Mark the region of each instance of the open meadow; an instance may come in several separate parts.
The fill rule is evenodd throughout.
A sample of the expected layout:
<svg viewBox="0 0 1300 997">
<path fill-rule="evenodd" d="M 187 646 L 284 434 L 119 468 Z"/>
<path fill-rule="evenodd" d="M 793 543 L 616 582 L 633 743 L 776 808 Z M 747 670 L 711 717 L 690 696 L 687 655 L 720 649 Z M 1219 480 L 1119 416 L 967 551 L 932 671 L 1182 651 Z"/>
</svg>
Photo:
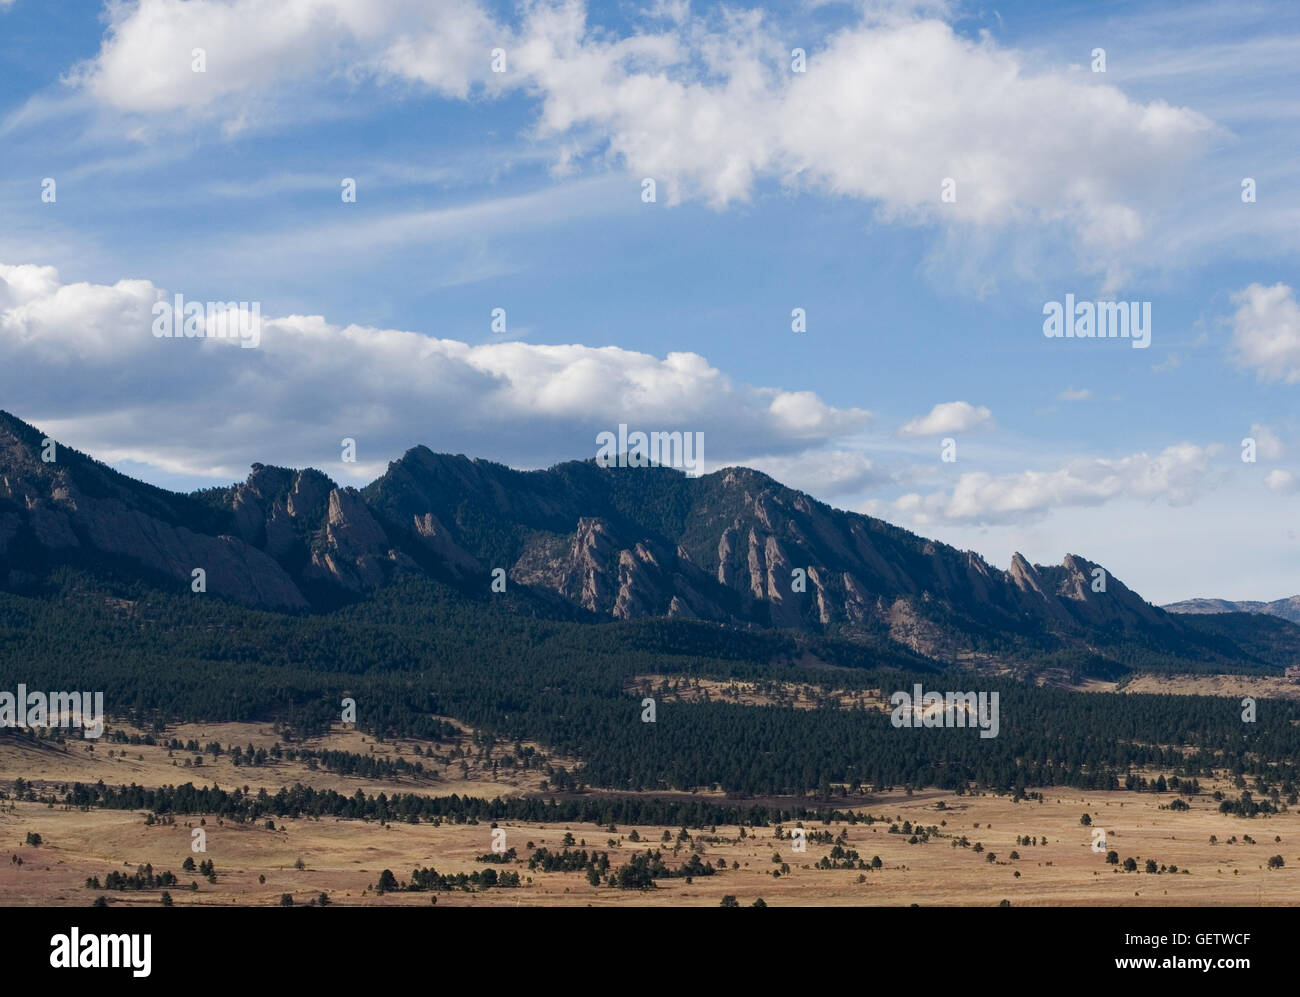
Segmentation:
<svg viewBox="0 0 1300 997">
<path fill-rule="evenodd" d="M 718 906 L 727 895 L 746 906 L 761 898 L 766 905 L 1069 905 L 1102 906 L 1288 905 L 1300 903 L 1300 808 L 1248 819 L 1220 813 L 1210 793 L 1230 785 L 1203 785 L 1201 795 L 1045 789 L 1041 799 L 931 791 L 830 799 L 830 806 L 859 815 L 857 822 L 804 820 L 805 851 L 797 851 L 791 827 L 713 826 L 701 828 L 503 821 L 504 847 L 517 855 L 504 863 L 480 861 L 493 850 L 493 828 L 487 823 L 405 823 L 308 817 L 240 822 L 188 814 L 150 823 L 144 810 L 73 809 L 11 798 L 16 777 L 43 795 L 73 782 L 157 786 L 187 782 L 270 791 L 300 783 L 343 793 L 547 797 L 539 770 L 508 770 L 499 763 L 515 746 L 497 745 L 489 757 L 474 753 L 471 731 L 415 754 L 415 742 L 383 742 L 353 731 L 338 730 L 296 746 L 427 762 L 422 775 L 369 779 L 312 768 L 300 761 L 236 766 L 227 752 L 197 768 L 172 763 L 193 754 L 145 744 L 85 743 L 0 745 L 0 784 L 9 796 L 0 806 L 0 905 L 89 905 L 103 894 L 111 905 L 158 905 L 163 889 L 118 890 L 85 886 L 115 871 L 128 876 L 147 865 L 178 878 L 167 890 L 176 905 L 278 905 L 286 893 L 299 905 L 317 902 L 323 893 L 333 905 L 480 905 Z M 537 848 L 562 853 L 568 848 L 606 853 L 612 870 L 650 848 L 673 870 L 695 857 L 714 874 L 658 879 L 650 890 L 592 886 L 584 870 L 546 872 L 528 865 Z M 520 874 L 519 887 L 409 892 L 400 889 L 417 867 L 448 875 L 494 870 Z M 170 727 L 163 738 L 271 748 L 279 738 L 268 724 L 223 724 Z M 212 862 L 214 877 L 182 868 L 188 858 Z M 745 803 L 815 806 L 816 800 L 782 798 Z M 376 892 L 383 870 L 391 870 L 399 889 Z M 191 852 L 192 831 L 202 825 L 207 850 Z M 717 793 L 659 795 L 733 803 Z M 464 748 L 470 761 L 447 759 Z M 1093 850 L 1102 831 L 1106 848 Z M 1169 809 L 1180 798 L 1189 809 Z"/>
</svg>

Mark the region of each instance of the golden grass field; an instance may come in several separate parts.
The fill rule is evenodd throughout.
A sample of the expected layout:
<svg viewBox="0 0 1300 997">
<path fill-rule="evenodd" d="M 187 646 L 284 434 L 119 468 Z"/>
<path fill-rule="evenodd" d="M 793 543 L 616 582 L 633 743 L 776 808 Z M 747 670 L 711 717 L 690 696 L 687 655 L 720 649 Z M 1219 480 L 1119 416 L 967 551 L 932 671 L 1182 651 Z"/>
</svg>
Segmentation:
<svg viewBox="0 0 1300 997">
<path fill-rule="evenodd" d="M 525 884 L 519 888 L 437 893 L 438 906 L 495 905 L 716 905 L 728 893 L 745 906 L 760 897 L 769 905 L 996 905 L 1005 898 L 1014 905 L 1286 905 L 1300 903 L 1300 810 L 1249 820 L 1220 814 L 1209 796 L 1196 797 L 1187 813 L 1162 809 L 1175 795 L 1047 790 L 1041 802 L 933 791 L 883 794 L 834 804 L 891 821 L 938 827 L 938 837 L 914 846 L 884 823 L 805 826 L 839 835 L 868 862 L 878 854 L 883 867 L 865 872 L 813 868 L 832 847 L 809 839 L 804 854 L 793 853 L 790 839 L 775 841 L 773 827 L 692 830 L 679 852 L 660 842 L 664 827 L 637 827 L 641 843 L 629 842 L 630 826 L 504 824 L 508 845 L 526 860 L 528 842 L 558 851 L 566 830 L 587 847 L 609 852 L 611 867 L 622 866 L 633 851 L 654 846 L 673 867 L 695 850 L 711 865 L 724 858 L 728 869 L 708 878 L 659 880 L 659 889 L 641 892 L 589 886 L 583 873 L 529 873 L 524 862 L 492 868 L 518 870 Z M 207 851 L 193 857 L 215 862 L 217 883 L 181 870 L 199 817 L 178 817 L 174 825 L 146 826 L 144 812 L 63 810 L 37 803 L 5 801 L 0 816 L 0 905 L 89 905 L 101 892 L 115 905 L 157 905 L 161 891 L 123 892 L 86 889 L 85 879 L 150 863 L 200 887 L 169 890 L 177 905 L 275 905 L 289 892 L 300 905 L 325 892 L 333 904 L 430 905 L 433 893 L 374 893 L 372 887 L 386 867 L 402 882 L 417 865 L 452 874 L 486 868 L 474 858 L 491 850 L 491 827 L 276 818 L 273 832 L 261 824 L 206 821 Z M 48 787 L 71 781 L 156 785 L 189 782 L 273 789 L 299 782 L 346 793 L 392 791 L 491 796 L 539 792 L 539 772 L 491 779 L 476 760 L 466 775 L 451 764 L 435 778 L 376 782 L 289 765 L 235 768 L 228 759 L 193 770 L 172 765 L 165 748 L 110 744 L 106 737 L 90 752 L 69 740 L 69 751 L 0 746 L 0 781 L 9 790 L 16 775 Z M 276 738 L 268 725 L 228 724 L 170 727 L 166 736 L 268 747 Z M 1178 866 L 1179 874 L 1118 873 L 1092 847 L 1092 830 L 1079 822 L 1086 811 L 1120 857 Z M 412 743 L 379 743 L 354 731 L 338 731 L 307 745 L 362 752 L 411 754 Z M 790 873 L 774 879 L 774 851 L 790 866 Z M 1287 865 L 1270 871 L 1266 860 L 1279 853 Z M 44 839 L 40 847 L 22 844 L 30 831 Z M 951 844 L 963 835 L 985 852 Z M 1017 845 L 1016 837 L 1039 838 L 1039 845 Z"/>
<path fill-rule="evenodd" d="M 837 689 L 807 682 L 724 680 L 696 677 L 685 678 L 658 674 L 642 674 L 624 684 L 629 693 L 656 697 L 666 701 L 698 702 L 705 700 L 751 706 L 777 705 L 798 709 L 815 709 L 830 702 L 842 709 L 861 707 L 889 712 L 889 694 L 894 690 L 870 689 Z M 1241 700 L 1247 696 L 1257 699 L 1300 699 L 1300 684 L 1280 677 L 1219 674 L 1171 674 L 1137 674 L 1122 686 L 1115 682 L 1091 679 L 1079 684 L 1062 686 L 1078 692 L 1212 696 Z M 662 692 L 662 683 L 669 682 L 669 692 Z"/>
<path fill-rule="evenodd" d="M 112 743 L 107 735 L 117 728 L 135 734 L 142 733 L 122 725 L 107 724 L 105 736 L 96 741 L 69 736 L 65 751 L 0 743 L 0 782 L 10 783 L 15 776 L 50 783 L 103 781 L 111 785 L 135 783 L 147 787 L 185 784 L 262 788 L 270 792 L 295 784 L 350 793 L 361 787 L 368 793 L 419 792 L 435 795 L 460 794 L 488 798 L 540 790 L 544 775 L 541 771 L 499 770 L 496 777 L 473 757 L 478 751 L 471 742 L 471 730 L 445 717 L 461 731 L 461 738 L 423 746 L 444 755 L 456 747 L 468 753 L 469 775 L 462 777 L 458 762 L 439 766 L 413 753 L 417 741 L 400 739 L 378 742 L 375 738 L 340 725 L 326 737 L 312 738 L 292 745 L 303 749 L 343 751 L 389 759 L 400 756 L 434 770 L 422 776 L 384 780 L 361 780 L 287 761 L 259 766 L 235 766 L 229 755 L 203 756 L 203 766 L 194 769 L 183 764 L 194 752 L 177 751 L 170 755 L 164 747 Z M 187 741 L 268 749 L 280 739 L 270 724 L 172 724 L 162 736 Z M 499 759 L 511 753 L 512 743 L 496 745 L 491 757 Z M 575 760 L 545 753 L 554 764 L 573 767 Z M 530 741 L 525 746 L 542 749 Z"/>
</svg>

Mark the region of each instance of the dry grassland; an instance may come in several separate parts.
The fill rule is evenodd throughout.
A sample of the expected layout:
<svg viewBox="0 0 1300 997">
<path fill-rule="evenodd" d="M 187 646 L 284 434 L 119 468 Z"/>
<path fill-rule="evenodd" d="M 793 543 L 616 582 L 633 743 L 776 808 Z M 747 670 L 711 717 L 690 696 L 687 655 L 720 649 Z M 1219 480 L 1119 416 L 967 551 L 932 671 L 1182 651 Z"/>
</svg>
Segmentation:
<svg viewBox="0 0 1300 997">
<path fill-rule="evenodd" d="M 525 860 L 529 842 L 558 852 L 566 830 L 589 849 L 607 851 L 613 868 L 646 846 L 662 849 L 666 863 L 676 867 L 695 849 L 711 866 L 724 859 L 728 868 L 708 878 L 660 880 L 658 890 L 637 892 L 589 886 L 584 873 L 530 873 L 524 861 L 493 869 L 519 871 L 525 885 L 517 889 L 438 893 L 437 906 L 544 905 L 716 906 L 726 893 L 747 905 L 760 896 L 769 905 L 995 905 L 1005 898 L 1015 905 L 1300 905 L 1300 810 L 1249 820 L 1220 814 L 1208 795 L 1194 798 L 1188 813 L 1161 809 L 1174 795 L 1045 790 L 1043 802 L 939 792 L 890 793 L 848 803 L 886 822 L 806 826 L 810 831 L 830 831 L 869 863 L 878 854 L 883 868 L 868 871 L 814 868 L 833 846 L 809 839 L 805 854 L 794 853 L 789 838 L 777 841 L 771 827 L 694 830 L 678 852 L 660 841 L 664 827 L 637 827 L 640 843 L 631 842 L 629 826 L 505 824 L 508 844 Z M 275 819 L 276 829 L 207 819 L 207 857 L 216 865 L 217 883 L 181 870 L 199 817 L 179 817 L 174 825 L 146 826 L 143 812 L 71 811 L 28 802 L 6 802 L 0 815 L 0 905 L 87 905 L 100 893 L 119 905 L 157 905 L 160 892 L 89 891 L 84 880 L 150 863 L 156 872 L 173 871 L 186 887 L 169 890 L 177 905 L 276 905 L 285 892 L 302 904 L 326 892 L 333 904 L 430 905 L 433 893 L 373 893 L 384 868 L 403 882 L 417 865 L 448 874 L 488 868 L 475 859 L 492 848 L 488 825 L 389 825 L 332 819 Z M 67 754 L 6 746 L 0 749 L 0 781 L 9 789 L 15 775 L 34 780 L 158 784 L 189 782 L 273 789 L 299 781 L 345 793 L 392 791 L 489 796 L 537 792 L 538 772 L 493 781 L 475 768 L 462 780 L 457 765 L 446 766 L 438 779 L 375 782 L 292 766 L 236 768 L 227 760 L 195 770 L 173 767 L 163 748 L 112 745 L 104 738 L 92 755 L 74 744 Z M 268 747 L 275 739 L 268 726 L 231 724 L 170 728 L 166 736 Z M 1086 811 L 1120 857 L 1179 867 L 1177 875 L 1116 872 L 1092 846 L 1092 829 L 1079 824 Z M 353 732 L 336 732 L 310 746 L 412 756 L 411 744 L 380 744 Z M 939 829 L 927 843 L 909 844 L 909 835 L 889 833 L 889 821 Z M 789 875 L 773 878 L 773 852 L 791 867 Z M 1279 853 L 1286 867 L 1269 871 L 1266 860 Z M 28 832 L 40 834 L 42 846 L 23 845 Z M 127 752 L 127 758 L 106 758 L 108 750 Z M 1025 836 L 1040 839 L 1037 845 L 1016 844 Z M 952 847 L 964 835 L 971 847 Z"/>
</svg>

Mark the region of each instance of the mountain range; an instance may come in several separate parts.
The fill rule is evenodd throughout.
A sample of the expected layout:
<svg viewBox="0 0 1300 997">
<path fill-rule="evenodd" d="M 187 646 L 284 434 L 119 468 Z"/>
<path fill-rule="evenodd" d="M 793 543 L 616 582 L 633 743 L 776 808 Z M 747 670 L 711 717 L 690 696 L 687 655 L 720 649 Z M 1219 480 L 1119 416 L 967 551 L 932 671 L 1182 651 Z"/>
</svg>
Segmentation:
<svg viewBox="0 0 1300 997">
<path fill-rule="evenodd" d="M 1200 598 L 1176 602 L 1162 607 L 1166 612 L 1188 614 L 1253 613 L 1275 616 L 1300 625 L 1300 595 L 1268 602 L 1258 601 L 1235 601 L 1213 598 Z"/>
<path fill-rule="evenodd" d="M 1033 565 L 1017 552 L 1003 571 L 976 554 L 930 540 L 869 516 L 837 510 L 754 470 L 732 466 L 694 479 L 669 468 L 603 467 L 579 460 L 532 472 L 415 446 L 364 489 L 340 486 L 320 471 L 255 464 L 243 483 L 180 494 L 140 482 L 66 446 L 47 447 L 42 431 L 0 411 L 0 583 L 11 592 L 37 592 L 56 564 L 108 567 L 175 592 L 190 592 L 195 569 L 204 571 L 207 594 L 261 610 L 310 614 L 366 598 L 404 572 L 426 575 L 472 599 L 488 597 L 503 586 L 534 613 L 595 623 L 656 617 L 749 629 L 777 629 L 827 635 L 869 646 L 903 649 L 942 664 L 980 667 L 1059 666 L 1084 674 L 1118 675 L 1142 662 L 1159 667 L 1275 668 L 1292 663 L 1300 642 L 1300 627 L 1264 611 L 1207 616 L 1158 609 L 1086 557 L 1066 553 L 1060 565 Z"/>
</svg>

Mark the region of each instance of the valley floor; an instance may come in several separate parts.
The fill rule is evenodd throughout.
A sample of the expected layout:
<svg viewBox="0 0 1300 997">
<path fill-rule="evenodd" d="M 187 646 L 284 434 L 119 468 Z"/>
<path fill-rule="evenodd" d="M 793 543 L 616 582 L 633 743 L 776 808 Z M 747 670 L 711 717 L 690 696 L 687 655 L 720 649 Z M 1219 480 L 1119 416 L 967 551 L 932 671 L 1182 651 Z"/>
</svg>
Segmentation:
<svg viewBox="0 0 1300 997">
<path fill-rule="evenodd" d="M 206 852 L 190 852 L 191 832 L 199 816 L 177 816 L 175 824 L 146 825 L 144 812 L 101 810 L 77 811 L 9 799 L 0 804 L 0 905 L 89 905 L 102 894 L 114 905 L 158 905 L 161 890 L 126 891 L 86 888 L 85 880 L 152 864 L 154 872 L 173 871 L 183 885 L 168 889 L 176 905 L 276 905 L 287 892 L 300 905 L 326 894 L 334 905 L 429 905 L 435 893 L 374 892 L 385 868 L 403 883 L 415 867 L 433 866 L 443 874 L 493 869 L 520 873 L 521 887 L 436 893 L 438 906 L 522 905 L 717 906 L 726 894 L 747 906 L 761 897 L 767 905 L 996 905 L 1171 906 L 1300 904 L 1300 810 L 1249 819 L 1220 814 L 1208 794 L 1192 798 L 1188 812 L 1165 809 L 1176 795 L 1052 789 L 1040 801 L 934 791 L 884 794 L 834 803 L 877 818 L 875 824 L 805 823 L 810 836 L 804 853 L 794 852 L 789 834 L 777 841 L 772 827 L 695 829 L 674 853 L 679 828 L 517 823 L 501 825 L 518 861 L 490 866 L 475 860 L 493 847 L 489 825 L 389 824 L 323 818 L 237 824 L 206 819 Z M 48 790 L 65 780 L 152 785 L 190 781 L 275 789 L 302 780 L 348 792 L 413 791 L 435 795 L 539 794 L 537 773 L 518 774 L 512 782 L 449 765 L 437 778 L 375 782 L 286 765 L 235 768 L 224 758 L 215 766 L 177 771 L 161 747 L 112 745 L 105 738 L 93 754 L 72 743 L 67 753 L 6 745 L 0 752 L 0 783 L 8 793 L 18 775 Z M 589 886 L 584 872 L 546 873 L 526 868 L 533 846 L 560 852 L 567 831 L 579 847 L 607 852 L 612 869 L 648 847 L 662 850 L 665 863 L 675 868 L 695 852 L 708 864 L 727 863 L 715 876 L 659 880 L 657 890 L 631 891 Z M 167 733 L 244 744 L 275 736 L 260 725 L 213 725 Z M 827 831 L 868 863 L 879 855 L 880 869 L 817 869 L 833 846 L 810 835 Z M 340 732 L 320 741 L 337 750 L 397 752 L 398 744 L 376 744 L 354 732 Z M 1093 846 L 1096 829 L 1105 830 L 1106 849 L 1137 861 L 1135 873 L 1111 866 Z M 189 856 L 215 863 L 216 883 L 181 868 Z M 889 833 L 904 822 L 932 829 L 929 841 L 909 844 L 911 833 Z M 1143 873 L 1148 858 L 1167 871 Z M 1279 870 L 1267 867 L 1274 854 L 1286 862 Z M 125 758 L 105 758 L 109 749 L 128 753 Z M 41 845 L 25 844 L 30 833 L 40 835 Z M 784 862 L 790 873 L 774 877 Z"/>
</svg>

